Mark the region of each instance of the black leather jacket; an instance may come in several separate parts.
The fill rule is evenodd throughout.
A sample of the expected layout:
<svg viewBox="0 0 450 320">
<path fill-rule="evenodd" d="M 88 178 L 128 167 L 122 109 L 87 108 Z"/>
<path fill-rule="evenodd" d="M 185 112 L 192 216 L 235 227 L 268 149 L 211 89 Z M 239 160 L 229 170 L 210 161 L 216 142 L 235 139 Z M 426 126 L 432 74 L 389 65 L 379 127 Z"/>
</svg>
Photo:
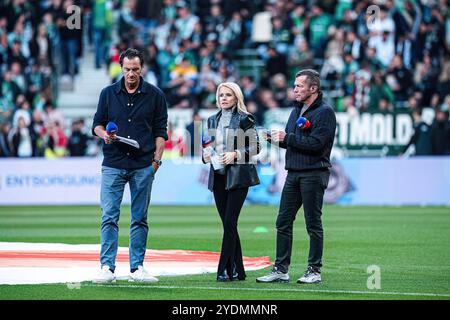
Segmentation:
<svg viewBox="0 0 450 320">
<path fill-rule="evenodd" d="M 238 150 L 241 156 L 239 159 L 235 159 L 234 163 L 230 164 L 225 167 L 226 177 L 226 190 L 230 190 L 253 186 L 260 183 L 255 166 L 256 160 L 251 159 L 260 152 L 260 145 L 259 140 L 255 126 L 255 120 L 253 115 L 242 113 L 236 108 L 234 108 L 228 129 L 226 133 L 226 152 L 232 152 Z M 208 118 L 207 123 L 208 131 L 214 135 L 214 131 L 217 127 L 222 113 L 222 109 L 218 113 Z M 214 170 L 211 164 L 209 174 L 208 189 L 213 192 L 214 180 Z"/>
</svg>

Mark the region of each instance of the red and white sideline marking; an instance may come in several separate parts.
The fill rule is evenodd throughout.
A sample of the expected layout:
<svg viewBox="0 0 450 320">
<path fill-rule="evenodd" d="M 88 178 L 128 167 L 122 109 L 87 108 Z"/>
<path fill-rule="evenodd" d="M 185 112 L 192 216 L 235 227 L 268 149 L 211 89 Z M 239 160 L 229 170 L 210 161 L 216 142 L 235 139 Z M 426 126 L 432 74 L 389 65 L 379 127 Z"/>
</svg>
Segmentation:
<svg viewBox="0 0 450 320">
<path fill-rule="evenodd" d="M 100 269 L 99 257 L 100 245 L 89 244 L 79 245 L 48 243 L 34 243 L 0 242 L 0 284 L 33 284 L 79 282 L 92 280 Z M 210 273 L 216 273 L 220 253 L 216 252 L 183 250 L 159 250 L 147 249 L 144 266 L 153 276 L 169 276 Z M 119 247 L 116 262 L 116 276 L 118 280 L 128 280 L 129 264 L 128 248 Z M 271 266 L 269 256 L 252 258 L 244 257 L 245 269 L 249 271 L 261 269 Z"/>
</svg>

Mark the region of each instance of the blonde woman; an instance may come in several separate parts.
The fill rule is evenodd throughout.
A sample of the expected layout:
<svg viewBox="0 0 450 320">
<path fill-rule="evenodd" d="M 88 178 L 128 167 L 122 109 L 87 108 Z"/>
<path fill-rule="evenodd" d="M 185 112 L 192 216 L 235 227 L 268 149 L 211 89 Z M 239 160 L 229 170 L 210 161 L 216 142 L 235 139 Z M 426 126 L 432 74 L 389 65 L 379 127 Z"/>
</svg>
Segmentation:
<svg viewBox="0 0 450 320">
<path fill-rule="evenodd" d="M 205 163 L 211 163 L 215 156 L 220 166 L 210 164 L 210 169 L 208 188 L 213 192 L 216 206 L 223 225 L 223 235 L 221 253 L 217 273 L 217 281 L 245 280 L 246 276 L 243 263 L 242 252 L 237 226 L 241 209 L 245 201 L 249 187 L 260 184 L 255 165 L 251 159 L 259 152 L 260 148 L 253 115 L 248 113 L 240 87 L 234 82 L 225 82 L 218 86 L 216 94 L 216 101 L 219 111 L 208 119 L 207 123 L 209 136 L 214 137 L 212 148 L 203 149 L 203 159 Z"/>
</svg>

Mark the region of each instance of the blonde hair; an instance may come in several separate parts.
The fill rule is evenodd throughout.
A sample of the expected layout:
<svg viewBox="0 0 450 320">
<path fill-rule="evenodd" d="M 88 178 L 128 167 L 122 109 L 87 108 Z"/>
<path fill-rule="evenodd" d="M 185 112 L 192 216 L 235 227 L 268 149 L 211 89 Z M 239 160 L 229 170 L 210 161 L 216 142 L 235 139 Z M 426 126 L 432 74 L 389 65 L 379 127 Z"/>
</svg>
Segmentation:
<svg viewBox="0 0 450 320">
<path fill-rule="evenodd" d="M 234 94 L 237 100 L 237 107 L 239 111 L 243 113 L 248 114 L 247 108 L 244 102 L 244 97 L 242 91 L 239 86 L 239 85 L 233 82 L 226 82 L 219 84 L 216 91 L 216 104 L 219 109 L 221 109 L 219 102 L 219 92 L 222 87 L 225 87 L 231 90 Z"/>
</svg>

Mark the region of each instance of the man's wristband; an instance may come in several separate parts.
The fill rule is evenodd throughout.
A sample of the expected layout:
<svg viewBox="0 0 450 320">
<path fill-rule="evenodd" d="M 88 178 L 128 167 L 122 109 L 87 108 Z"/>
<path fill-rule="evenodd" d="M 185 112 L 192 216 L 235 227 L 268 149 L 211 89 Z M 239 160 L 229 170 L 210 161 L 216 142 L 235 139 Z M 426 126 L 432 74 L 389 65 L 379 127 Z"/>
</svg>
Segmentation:
<svg viewBox="0 0 450 320">
<path fill-rule="evenodd" d="M 160 160 L 153 159 L 152 162 L 157 164 L 159 168 L 162 164 L 162 161 Z"/>
</svg>

